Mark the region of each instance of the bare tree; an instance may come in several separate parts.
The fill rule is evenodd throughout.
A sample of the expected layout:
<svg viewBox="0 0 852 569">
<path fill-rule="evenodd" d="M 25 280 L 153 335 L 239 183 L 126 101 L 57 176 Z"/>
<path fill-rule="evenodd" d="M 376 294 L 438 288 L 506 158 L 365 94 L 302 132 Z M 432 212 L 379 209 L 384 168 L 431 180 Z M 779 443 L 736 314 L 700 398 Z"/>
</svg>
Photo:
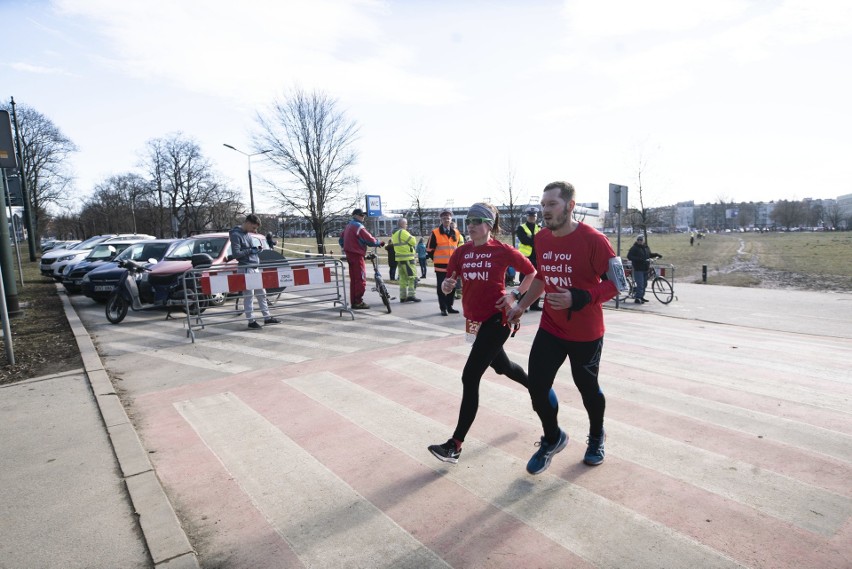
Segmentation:
<svg viewBox="0 0 852 569">
<path fill-rule="evenodd" d="M 833 202 L 825 208 L 825 212 L 824 223 L 828 228 L 833 229 L 839 228 L 841 225 L 841 221 L 844 219 L 842 210 L 840 206 L 837 202 Z"/>
<path fill-rule="evenodd" d="M 430 228 L 428 228 L 429 218 L 427 217 L 425 203 L 429 198 L 429 193 L 422 180 L 417 182 L 413 182 L 407 197 L 411 200 L 409 210 L 404 213 L 404 216 L 409 218 L 409 228 L 417 227 L 420 236 L 426 236 Z"/>
<path fill-rule="evenodd" d="M 645 194 L 645 189 L 644 184 L 648 169 L 647 159 L 644 152 L 640 151 L 638 156 L 637 173 L 638 207 L 629 208 L 627 217 L 634 231 L 639 231 L 645 234 L 646 243 L 648 243 L 647 228 L 656 224 L 660 221 L 652 210 L 646 207 L 644 202 Z"/>
<path fill-rule="evenodd" d="M 49 215 L 48 209 L 50 205 L 62 206 L 70 193 L 72 177 L 68 167 L 68 156 L 77 150 L 76 145 L 47 117 L 33 108 L 22 104 L 16 104 L 16 112 L 21 140 L 22 168 L 32 211 L 35 235 L 40 235 L 40 228 Z M 11 105 L 3 104 L 0 108 L 11 112 Z"/>
<path fill-rule="evenodd" d="M 151 178 L 148 192 L 164 211 L 167 206 L 171 219 L 170 231 L 165 230 L 163 219 L 159 225 L 159 236 L 169 233 L 174 236 L 187 235 L 206 230 L 213 222 L 213 218 L 211 206 L 221 201 L 234 202 L 236 193 L 225 188 L 213 172 L 211 164 L 202 154 L 199 146 L 194 140 L 187 138 L 181 133 L 175 133 L 164 138 L 151 140 L 147 144 L 148 153 L 143 162 Z"/>
<path fill-rule="evenodd" d="M 315 234 L 319 253 L 325 252 L 324 239 L 328 223 L 346 214 L 358 201 L 357 178 L 352 172 L 357 156 L 354 146 L 358 130 L 356 123 L 347 119 L 337 107 L 337 102 L 322 92 L 307 93 L 297 88 L 284 100 L 275 101 L 268 112 L 257 116 L 258 130 L 252 138 L 255 151 L 272 150 L 268 155 L 271 162 L 286 175 L 283 181 L 268 181 L 283 209 L 291 209 L 309 222 Z"/>
<path fill-rule="evenodd" d="M 771 213 L 770 218 L 779 225 L 789 229 L 793 227 L 798 227 L 806 220 L 806 213 L 804 204 L 799 201 L 780 200 L 776 203 L 775 207 Z"/>
<path fill-rule="evenodd" d="M 514 236 L 515 230 L 521 223 L 523 216 L 523 211 L 528 204 L 520 204 L 519 191 L 515 184 L 515 172 L 509 163 L 505 183 L 503 189 L 503 205 L 507 206 L 504 210 L 507 216 L 503 221 L 503 226 L 501 230 L 504 234 L 511 236 L 511 245 L 515 245 Z"/>
</svg>

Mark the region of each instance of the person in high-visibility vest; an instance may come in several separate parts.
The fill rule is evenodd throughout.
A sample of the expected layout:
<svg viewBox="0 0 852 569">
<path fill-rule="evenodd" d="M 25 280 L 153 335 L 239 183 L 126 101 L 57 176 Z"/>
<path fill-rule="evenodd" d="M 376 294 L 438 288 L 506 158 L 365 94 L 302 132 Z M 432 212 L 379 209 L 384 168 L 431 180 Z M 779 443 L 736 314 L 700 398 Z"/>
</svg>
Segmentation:
<svg viewBox="0 0 852 569">
<path fill-rule="evenodd" d="M 392 247 L 395 254 L 399 278 L 400 300 L 401 303 L 410 302 L 419 302 L 422 300 L 415 296 L 416 280 L 414 265 L 416 243 L 416 239 L 407 230 L 407 219 L 403 218 L 398 220 L 398 228 L 392 235 L 390 241 L 390 247 Z"/>
<path fill-rule="evenodd" d="M 433 261 L 437 283 L 437 292 L 439 307 L 443 316 L 449 314 L 456 314 L 460 312 L 453 308 L 454 298 L 454 292 L 447 294 L 443 293 L 441 286 L 446 276 L 447 265 L 452 254 L 462 242 L 461 235 L 457 229 L 452 229 L 451 224 L 453 217 L 453 211 L 446 209 L 440 213 L 441 224 L 432 231 L 427 247 L 427 253 Z"/>
<path fill-rule="evenodd" d="M 541 228 L 537 222 L 537 218 L 539 211 L 537 207 L 531 206 L 525 211 L 526 217 L 526 221 L 518 226 L 516 232 L 516 236 L 518 240 L 518 250 L 526 257 L 530 260 L 534 267 L 537 267 L 534 238 Z M 541 310 L 539 298 L 530 306 L 530 310 L 537 311 Z M 526 275 L 520 271 L 520 282 L 523 282 Z"/>
</svg>

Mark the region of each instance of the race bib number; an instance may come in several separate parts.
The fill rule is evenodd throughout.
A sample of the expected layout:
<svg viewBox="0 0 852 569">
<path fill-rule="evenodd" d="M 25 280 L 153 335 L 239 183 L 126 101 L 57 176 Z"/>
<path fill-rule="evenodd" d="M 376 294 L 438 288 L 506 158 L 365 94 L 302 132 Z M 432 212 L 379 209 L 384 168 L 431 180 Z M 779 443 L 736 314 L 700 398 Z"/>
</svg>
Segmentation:
<svg viewBox="0 0 852 569">
<path fill-rule="evenodd" d="M 477 322 L 466 319 L 466 342 L 469 344 L 473 344 L 475 340 L 481 325 L 481 322 Z"/>
</svg>

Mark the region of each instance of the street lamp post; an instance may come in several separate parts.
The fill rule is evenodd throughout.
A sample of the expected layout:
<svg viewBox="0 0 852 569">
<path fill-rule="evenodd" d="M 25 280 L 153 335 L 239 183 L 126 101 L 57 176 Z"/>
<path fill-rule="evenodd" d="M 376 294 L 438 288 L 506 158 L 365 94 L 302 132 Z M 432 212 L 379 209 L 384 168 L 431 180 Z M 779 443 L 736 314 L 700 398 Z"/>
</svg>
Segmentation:
<svg viewBox="0 0 852 569">
<path fill-rule="evenodd" d="M 248 161 L 248 176 L 250 199 L 251 213 L 254 214 L 255 212 L 255 207 L 253 193 L 251 170 L 251 157 L 265 154 L 272 151 L 270 150 L 266 150 L 256 153 L 251 154 L 244 152 L 229 144 L 225 143 L 224 142 L 224 146 L 240 153 L 246 156 Z"/>
</svg>

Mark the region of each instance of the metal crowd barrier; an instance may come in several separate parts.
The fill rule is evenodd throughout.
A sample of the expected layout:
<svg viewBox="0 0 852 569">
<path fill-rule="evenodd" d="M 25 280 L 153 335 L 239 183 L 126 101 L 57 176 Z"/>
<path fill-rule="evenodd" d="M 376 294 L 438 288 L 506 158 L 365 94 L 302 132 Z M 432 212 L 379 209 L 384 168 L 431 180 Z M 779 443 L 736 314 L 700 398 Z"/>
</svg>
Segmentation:
<svg viewBox="0 0 852 569">
<path fill-rule="evenodd" d="M 328 303 L 342 315 L 346 311 L 354 321 L 354 314 L 348 302 L 344 263 L 336 259 L 325 257 L 312 259 L 284 260 L 277 262 L 246 266 L 260 269 L 259 273 L 246 273 L 233 265 L 198 267 L 184 273 L 184 290 L 196 292 L 188 294 L 185 305 L 187 334 L 195 342 L 195 331 L 209 326 L 234 323 L 237 318 L 243 318 L 242 293 L 248 289 L 265 288 L 271 316 L 281 315 L 286 308 L 311 304 Z M 263 319 L 255 300 L 255 317 L 259 320 Z"/>
</svg>

